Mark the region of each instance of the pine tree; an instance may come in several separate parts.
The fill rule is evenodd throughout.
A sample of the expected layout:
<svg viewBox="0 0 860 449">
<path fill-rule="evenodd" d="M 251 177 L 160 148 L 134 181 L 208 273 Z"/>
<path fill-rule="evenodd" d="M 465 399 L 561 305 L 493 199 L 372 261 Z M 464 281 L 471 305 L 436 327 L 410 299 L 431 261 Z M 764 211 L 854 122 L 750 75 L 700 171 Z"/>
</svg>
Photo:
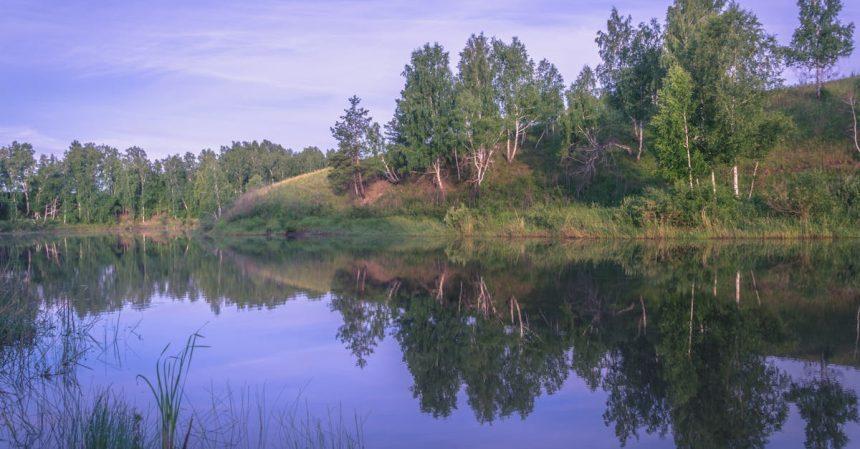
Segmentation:
<svg viewBox="0 0 860 449">
<path fill-rule="evenodd" d="M 359 105 L 361 100 L 358 96 L 353 96 L 348 100 L 350 105 L 331 129 L 331 133 L 338 143 L 338 147 L 330 160 L 330 164 L 333 169 L 329 176 L 333 184 L 342 188 L 347 182 L 357 197 L 364 198 L 365 194 L 364 166 L 362 168 L 362 161 L 370 152 L 368 133 L 371 128 L 372 120 L 369 111 Z"/>
</svg>

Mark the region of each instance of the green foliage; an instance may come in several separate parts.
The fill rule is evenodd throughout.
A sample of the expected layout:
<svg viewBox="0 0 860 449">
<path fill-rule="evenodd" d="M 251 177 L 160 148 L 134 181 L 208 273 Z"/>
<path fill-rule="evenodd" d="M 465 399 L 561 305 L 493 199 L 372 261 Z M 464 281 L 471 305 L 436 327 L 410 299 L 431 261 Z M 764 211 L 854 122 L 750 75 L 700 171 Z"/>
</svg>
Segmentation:
<svg viewBox="0 0 860 449">
<path fill-rule="evenodd" d="M 610 103 L 632 122 L 640 154 L 644 145 L 644 130 L 655 110 L 655 97 L 665 72 L 660 60 L 663 46 L 661 27 L 655 18 L 649 23 L 640 23 L 635 29 L 632 25 L 630 15 L 623 19 L 614 7 L 607 23 L 607 30 L 598 32 L 596 40 L 602 62 L 597 68 L 597 73 Z"/>
<path fill-rule="evenodd" d="M 822 85 L 827 79 L 833 67 L 840 58 L 849 56 L 853 51 L 853 41 L 854 23 L 844 25 L 839 21 L 838 16 L 842 9 L 842 0 L 798 0 L 797 4 L 799 8 L 799 24 L 792 37 L 791 46 L 788 51 L 788 61 L 793 65 L 806 69 L 812 73 L 820 96 Z"/>
<path fill-rule="evenodd" d="M 426 44 L 412 53 L 410 64 L 406 65 L 402 74 L 405 79 L 405 85 L 397 102 L 394 117 L 389 127 L 392 141 L 401 148 L 406 162 L 406 170 L 419 172 L 439 170 L 441 164 L 453 160 L 453 150 L 456 144 L 454 131 L 457 118 L 452 74 L 449 67 L 448 53 L 438 44 Z"/>
<path fill-rule="evenodd" d="M 480 152 L 491 149 L 498 143 L 501 136 L 501 117 L 493 83 L 494 73 L 491 60 L 492 56 L 492 48 L 488 39 L 483 34 L 473 35 L 467 41 L 465 47 L 460 54 L 456 87 L 457 109 L 460 115 L 460 131 L 459 136 L 460 144 L 464 146 L 473 157 L 477 156 Z"/>
<path fill-rule="evenodd" d="M 779 215 L 798 218 L 804 221 L 842 221 L 856 224 L 860 219 L 860 177 L 855 173 L 836 173 L 819 170 L 813 170 L 805 172 L 784 175 L 780 181 L 764 196 L 764 200 L 770 208 Z"/>
<path fill-rule="evenodd" d="M 721 1 L 697 0 L 680 0 L 668 10 L 665 60 L 671 66 L 681 66 L 692 79 L 692 104 L 697 106 L 690 116 L 689 135 L 696 138 L 689 145 L 701 152 L 702 159 L 711 170 L 720 164 L 736 164 L 741 157 L 760 158 L 774 147 L 790 124 L 786 117 L 772 112 L 764 107 L 768 91 L 778 86 L 781 54 L 774 37 L 766 32 L 754 14 L 732 3 L 727 6 Z M 663 122 L 664 151 L 668 143 L 665 138 L 671 134 Z"/>
<path fill-rule="evenodd" d="M 693 98 L 693 81 L 689 74 L 678 65 L 674 65 L 669 70 L 663 86 L 658 93 L 659 103 L 658 111 L 653 120 L 653 126 L 655 138 L 655 155 L 661 172 L 670 179 L 678 180 L 686 178 L 691 188 L 694 174 L 698 175 L 704 170 L 705 162 L 699 147 L 700 138 L 692 122 L 695 111 L 695 104 Z"/>
<path fill-rule="evenodd" d="M 317 147 L 308 147 L 298 154 L 265 140 L 261 142 L 235 142 L 229 147 L 222 147 L 220 155 L 205 149 L 197 156 L 189 152 L 182 155 L 170 155 L 162 159 L 150 159 L 142 148 L 132 147 L 122 152 L 109 146 L 74 141 L 61 159 L 53 155 L 41 155 L 38 162 L 33 159 L 34 151 L 30 144 L 16 142 L 0 148 L 0 220 L 15 220 L 15 228 L 47 226 L 51 223 L 74 224 L 113 224 L 123 221 L 146 222 L 154 217 L 189 220 L 200 217 L 217 218 L 223 209 L 238 195 L 248 189 L 268 185 L 281 179 L 325 167 L 325 155 Z"/>
<path fill-rule="evenodd" d="M 343 191 L 350 190 L 358 197 L 364 197 L 367 167 L 362 166 L 362 160 L 373 154 L 379 144 L 379 127 L 373 123 L 368 110 L 359 106 L 360 97 L 354 96 L 348 99 L 350 104 L 349 108 L 345 109 L 344 113 L 331 129 L 332 135 L 338 143 L 338 149 L 329 157 L 329 165 L 332 169 L 328 177 L 337 190 Z"/>
<path fill-rule="evenodd" d="M 562 124 L 564 132 L 564 136 L 561 157 L 568 156 L 571 149 L 582 147 L 594 147 L 598 146 L 605 130 L 604 124 L 607 112 L 597 86 L 597 79 L 594 72 L 589 66 L 585 66 L 580 73 L 575 81 L 566 92 L 567 110 L 563 118 Z"/>
</svg>

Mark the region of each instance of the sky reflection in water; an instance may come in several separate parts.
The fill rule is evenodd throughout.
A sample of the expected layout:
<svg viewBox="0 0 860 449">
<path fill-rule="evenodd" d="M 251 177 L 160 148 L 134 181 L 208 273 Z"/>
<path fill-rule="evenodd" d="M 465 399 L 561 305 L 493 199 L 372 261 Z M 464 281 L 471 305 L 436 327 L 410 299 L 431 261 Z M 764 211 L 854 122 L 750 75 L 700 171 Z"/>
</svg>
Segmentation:
<svg viewBox="0 0 860 449">
<path fill-rule="evenodd" d="M 188 334 L 200 329 L 208 346 L 196 354 L 187 390 L 190 405 L 203 409 L 214 393 L 229 388 L 267 399 L 267 403 L 305 401 L 314 414 L 340 413 L 361 418 L 367 447 L 618 447 L 744 447 L 848 447 L 860 439 L 856 415 L 860 376 L 857 353 L 858 287 L 855 243 L 765 245 L 517 242 L 513 244 L 402 242 L 379 246 L 327 241 L 298 242 L 255 240 L 217 242 L 172 238 L 148 239 L 112 236 L 10 243 L 0 246 L 0 257 L 29 278 L 28 294 L 46 309 L 68 301 L 79 318 L 99 318 L 92 334 L 119 338 L 105 350 L 88 353 L 76 375 L 85 389 L 112 388 L 143 408 L 149 399 L 136 374 L 150 374 L 165 343 L 180 344 Z"/>
</svg>

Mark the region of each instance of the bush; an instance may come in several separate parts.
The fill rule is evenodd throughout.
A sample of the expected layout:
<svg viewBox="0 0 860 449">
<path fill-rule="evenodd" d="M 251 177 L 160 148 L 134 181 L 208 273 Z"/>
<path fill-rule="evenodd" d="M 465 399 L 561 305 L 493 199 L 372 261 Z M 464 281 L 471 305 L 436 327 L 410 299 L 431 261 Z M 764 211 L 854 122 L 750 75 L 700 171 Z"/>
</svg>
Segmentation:
<svg viewBox="0 0 860 449">
<path fill-rule="evenodd" d="M 642 194 L 625 198 L 621 205 L 622 215 L 635 225 L 640 227 L 655 226 L 667 226 L 684 228 L 707 227 L 717 224 L 737 224 L 751 217 L 759 215 L 759 210 L 754 203 L 734 198 L 731 194 L 721 189 L 715 198 L 710 186 L 702 186 L 691 190 L 685 186 L 675 186 L 663 189 L 648 188 Z"/>
<path fill-rule="evenodd" d="M 474 233 L 476 221 L 473 213 L 469 208 L 462 204 L 458 205 L 458 206 L 449 208 L 446 213 L 443 220 L 447 227 L 457 231 L 464 235 L 471 235 Z"/>
<path fill-rule="evenodd" d="M 787 174 L 781 180 L 764 198 L 765 203 L 775 214 L 792 217 L 797 217 L 805 221 L 838 220 L 855 220 L 860 219 L 860 178 L 855 174 L 846 174 L 827 172 L 819 169 L 806 172 Z"/>
</svg>

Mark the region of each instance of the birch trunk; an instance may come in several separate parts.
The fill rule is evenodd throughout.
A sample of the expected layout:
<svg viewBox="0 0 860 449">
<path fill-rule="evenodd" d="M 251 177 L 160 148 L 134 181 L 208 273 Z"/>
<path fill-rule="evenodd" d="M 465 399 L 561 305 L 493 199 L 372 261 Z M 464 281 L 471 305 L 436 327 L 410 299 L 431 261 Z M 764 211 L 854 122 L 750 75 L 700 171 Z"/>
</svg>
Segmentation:
<svg viewBox="0 0 860 449">
<path fill-rule="evenodd" d="M 736 274 L 735 291 L 735 295 L 736 303 L 740 305 L 740 286 L 741 276 L 739 271 L 737 271 Z"/>
<path fill-rule="evenodd" d="M 851 110 L 853 123 L 853 131 L 854 145 L 856 150 L 860 153 L 860 143 L 858 143 L 857 115 L 856 114 L 856 96 L 852 93 L 846 102 L 849 104 Z"/>
<path fill-rule="evenodd" d="M 441 176 L 441 159 L 437 158 L 433 163 L 435 180 L 438 188 L 442 195 L 443 199 L 445 198 L 446 194 L 443 182 Z"/>
<path fill-rule="evenodd" d="M 687 121 L 685 112 L 684 117 L 685 146 L 688 166 L 689 180 L 689 184 L 691 191 L 693 188 L 693 180 L 692 173 L 691 156 L 689 138 L 689 133 Z M 640 136 L 640 155 L 642 148 L 642 140 Z M 637 160 L 640 158 L 637 156 Z"/>
<path fill-rule="evenodd" d="M 748 196 L 748 199 L 751 199 L 753 193 L 757 172 L 758 167 L 760 162 L 756 161 L 754 167 L 753 173 L 751 181 L 750 188 Z"/>
<path fill-rule="evenodd" d="M 713 170 L 711 170 L 711 177 L 712 189 L 714 197 L 716 197 L 716 191 L 715 174 Z"/>
<path fill-rule="evenodd" d="M 732 168 L 733 186 L 733 190 L 735 198 L 739 197 L 739 183 L 738 166 L 735 164 Z"/>
</svg>

